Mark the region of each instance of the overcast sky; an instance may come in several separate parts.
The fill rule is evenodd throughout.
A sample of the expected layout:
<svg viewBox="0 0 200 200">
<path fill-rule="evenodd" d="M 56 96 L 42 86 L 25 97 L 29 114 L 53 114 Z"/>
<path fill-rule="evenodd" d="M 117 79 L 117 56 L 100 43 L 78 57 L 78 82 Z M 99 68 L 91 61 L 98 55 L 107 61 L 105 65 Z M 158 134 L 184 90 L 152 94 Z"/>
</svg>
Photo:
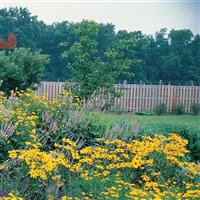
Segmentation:
<svg viewBox="0 0 200 200">
<path fill-rule="evenodd" d="M 62 0 L 33 0 L 22 0 L 18 1 L 14 0 L 0 0 L 0 7 L 27 7 L 33 15 L 37 15 L 39 20 L 43 20 L 45 23 L 50 24 L 54 22 L 60 22 L 65 20 L 69 21 L 78 22 L 84 19 L 95 20 L 96 22 L 111 23 L 115 25 L 117 30 L 126 29 L 124 30 L 133 31 L 140 30 L 146 34 L 153 34 L 161 28 L 168 28 L 169 31 L 173 28 L 178 29 L 191 29 L 194 34 L 200 33 L 200 0 L 193 1 L 191 0 L 179 0 L 175 1 L 171 0 L 166 1 L 162 0 L 152 1 L 148 0 L 144 1 L 124 0 L 123 1 L 117 0 L 99 0 L 95 1 L 87 0 L 76 0 L 72 1 Z"/>
</svg>

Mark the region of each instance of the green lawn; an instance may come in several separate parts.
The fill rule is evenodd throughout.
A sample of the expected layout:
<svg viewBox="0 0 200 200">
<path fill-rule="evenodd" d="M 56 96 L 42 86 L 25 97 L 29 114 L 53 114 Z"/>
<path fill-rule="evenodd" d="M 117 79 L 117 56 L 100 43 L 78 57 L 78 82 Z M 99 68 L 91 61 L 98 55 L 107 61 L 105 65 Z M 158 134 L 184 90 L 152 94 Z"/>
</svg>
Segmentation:
<svg viewBox="0 0 200 200">
<path fill-rule="evenodd" d="M 155 115 L 151 116 L 144 116 L 132 114 L 123 114 L 119 115 L 113 114 L 107 114 L 97 113 L 97 116 L 99 120 L 103 122 L 108 124 L 108 125 L 120 120 L 127 120 L 138 123 L 142 125 L 160 125 L 165 124 L 170 125 L 185 125 L 197 128 L 197 127 L 200 128 L 200 116 L 186 115 L 163 115 L 159 116 Z"/>
</svg>

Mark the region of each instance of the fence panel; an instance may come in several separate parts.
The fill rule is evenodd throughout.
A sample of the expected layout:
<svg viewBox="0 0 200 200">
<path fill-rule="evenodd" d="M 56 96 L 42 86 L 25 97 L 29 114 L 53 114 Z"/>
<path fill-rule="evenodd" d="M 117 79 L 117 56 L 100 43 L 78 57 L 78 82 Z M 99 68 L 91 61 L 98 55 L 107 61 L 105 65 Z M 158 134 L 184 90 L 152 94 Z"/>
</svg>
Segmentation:
<svg viewBox="0 0 200 200">
<path fill-rule="evenodd" d="M 179 103 L 183 103 L 185 106 L 185 111 L 188 113 L 192 112 L 191 109 L 192 102 L 196 102 L 200 103 L 200 86 L 176 86 L 168 84 L 169 85 L 155 85 L 133 84 L 125 84 L 121 85 L 116 83 L 115 88 L 119 91 L 123 91 L 123 95 L 115 100 L 114 106 L 113 106 L 112 110 L 119 109 L 130 112 L 147 111 L 153 111 L 156 105 L 160 103 L 167 103 L 167 111 L 170 112 L 172 108 L 173 104 Z M 46 98 L 46 100 L 52 100 L 58 97 L 59 94 L 63 91 L 65 82 L 41 82 L 36 92 L 37 95 L 44 95 Z M 102 99 L 99 99 L 102 103 Z"/>
</svg>

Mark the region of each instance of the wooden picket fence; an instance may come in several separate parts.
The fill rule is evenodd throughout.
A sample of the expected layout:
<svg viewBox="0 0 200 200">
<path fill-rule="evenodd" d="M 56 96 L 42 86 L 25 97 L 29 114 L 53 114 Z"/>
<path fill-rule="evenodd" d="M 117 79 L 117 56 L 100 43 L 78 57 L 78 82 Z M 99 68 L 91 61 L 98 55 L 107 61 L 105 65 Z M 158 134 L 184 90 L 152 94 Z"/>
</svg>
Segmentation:
<svg viewBox="0 0 200 200">
<path fill-rule="evenodd" d="M 185 86 L 163 85 L 155 85 L 133 84 L 116 84 L 115 86 L 117 91 L 122 91 L 124 95 L 119 98 L 115 99 L 114 105 L 112 110 L 121 110 L 129 112 L 148 111 L 153 111 L 156 105 L 160 103 L 167 103 L 167 111 L 170 112 L 172 108 L 173 104 L 181 103 L 185 105 L 185 112 L 189 113 L 193 111 L 191 111 L 191 107 L 192 103 L 196 102 L 200 103 L 200 86 Z M 52 100 L 56 98 L 63 91 L 65 83 L 63 82 L 41 82 L 36 92 L 37 95 L 45 95 L 47 100 Z"/>
<path fill-rule="evenodd" d="M 63 82 L 41 82 L 36 91 L 36 96 L 37 94 L 39 96 L 44 95 L 47 101 L 52 100 L 58 97 L 60 93 L 64 90 L 64 87 L 65 83 Z"/>
</svg>

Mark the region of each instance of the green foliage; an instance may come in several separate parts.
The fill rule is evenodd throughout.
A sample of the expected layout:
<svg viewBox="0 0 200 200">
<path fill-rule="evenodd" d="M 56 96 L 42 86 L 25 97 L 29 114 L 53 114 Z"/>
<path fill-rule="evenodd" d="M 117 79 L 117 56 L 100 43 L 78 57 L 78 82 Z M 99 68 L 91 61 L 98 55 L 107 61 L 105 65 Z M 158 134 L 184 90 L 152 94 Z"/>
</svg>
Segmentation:
<svg viewBox="0 0 200 200">
<path fill-rule="evenodd" d="M 114 110 L 115 113 L 119 115 L 126 113 L 126 110 L 120 107 L 116 107 Z"/>
<path fill-rule="evenodd" d="M 182 129 L 179 133 L 182 137 L 188 140 L 188 144 L 187 146 L 190 151 L 190 155 L 191 159 L 197 162 L 199 162 L 200 160 L 200 137 L 199 132 L 200 130 L 193 129 L 192 127 L 187 127 L 189 128 L 182 128 Z M 180 127 L 179 128 L 180 130 Z"/>
<path fill-rule="evenodd" d="M 192 111 L 194 115 L 198 115 L 200 112 L 200 103 L 193 103 L 191 106 Z"/>
<path fill-rule="evenodd" d="M 150 116 L 154 115 L 154 113 L 149 111 L 139 111 L 141 112 L 137 112 L 134 114 L 139 115 Z"/>
<path fill-rule="evenodd" d="M 184 114 L 185 110 L 185 105 L 180 103 L 176 103 L 178 104 L 174 104 L 172 107 L 172 112 L 179 115 Z"/>
<path fill-rule="evenodd" d="M 32 53 L 30 49 L 21 48 L 17 49 L 13 50 L 15 51 L 8 52 L 4 51 L 0 52 L 0 80 L 2 80 L 1 89 L 3 91 L 7 94 L 9 94 L 11 90 L 15 90 L 16 88 L 20 89 L 24 89 L 31 86 L 32 85 L 40 82 L 42 78 L 44 70 L 44 66 L 48 63 L 48 56 L 44 54 L 43 53 L 42 55 L 40 51 L 33 52 Z"/>
<path fill-rule="evenodd" d="M 123 56 L 130 60 L 135 59 L 141 61 L 129 65 L 129 69 L 127 69 L 129 73 L 134 73 L 136 77 L 130 77 L 130 82 L 143 81 L 147 83 L 158 83 L 160 79 L 165 83 L 180 84 L 191 83 L 192 80 L 196 85 L 199 82 L 200 72 L 199 68 L 200 64 L 200 37 L 198 33 L 195 37 L 189 29 L 177 30 L 172 29 L 167 35 L 167 29 L 163 28 L 154 35 L 146 35 L 139 31 L 135 31 L 129 32 L 120 30 L 115 33 L 115 26 L 111 24 L 106 24 L 91 22 L 72 23 L 65 21 L 48 25 L 43 22 L 38 20 L 36 16 L 32 16 L 30 12 L 24 8 L 10 8 L 8 9 L 0 9 L 0 25 L 1 39 L 5 40 L 9 32 L 14 32 L 18 38 L 17 47 L 31 48 L 32 50 L 41 49 L 43 53 L 51 55 L 51 59 L 45 70 L 45 74 L 44 79 L 53 81 L 70 79 L 71 73 L 65 66 L 75 61 L 70 57 L 63 59 L 62 56 L 63 51 L 68 51 L 73 47 L 79 48 L 81 43 L 86 42 L 88 46 L 84 46 L 87 50 L 91 47 L 91 51 L 97 49 L 94 60 L 94 54 L 90 57 L 95 64 L 102 65 L 102 68 L 107 68 L 103 63 L 107 62 L 105 52 L 111 49 L 111 54 L 117 56 L 115 53 L 116 49 L 116 42 L 120 45 L 121 49 L 117 46 L 120 51 L 123 49 Z M 126 80 L 124 75 L 117 76 L 117 82 Z M 90 66 L 89 70 L 93 70 L 94 66 Z M 101 77 L 97 70 L 96 74 Z M 124 52 L 125 46 L 128 47 Z M 134 45 L 131 44 L 134 39 Z M 89 59 L 87 56 L 83 59 Z M 79 43 L 79 47 L 75 46 Z"/>
<path fill-rule="evenodd" d="M 6 40 L 7 38 L 8 33 L 11 32 L 15 33 L 17 38 L 17 47 L 22 47 L 26 48 L 37 49 L 40 42 L 40 39 L 46 26 L 42 21 L 38 21 L 36 16 L 32 16 L 30 12 L 29 12 L 27 8 L 16 8 L 18 7 L 12 8 L 12 7 L 8 9 L 0 9 L 0 33 L 1 33 L 0 37 Z"/>
<path fill-rule="evenodd" d="M 167 107 L 166 103 L 159 103 L 161 104 L 156 105 L 155 110 L 155 112 L 157 115 L 161 115 L 167 112 Z"/>
<path fill-rule="evenodd" d="M 167 135 L 172 132 L 175 133 L 179 134 L 183 138 L 188 140 L 188 144 L 187 147 L 190 151 L 189 155 L 191 160 L 197 162 L 200 160 L 200 136 L 199 134 L 200 128 L 188 125 L 182 125 L 170 124 L 164 123 L 166 124 L 157 124 L 141 125 L 140 134 L 136 135 L 137 136 L 140 138 L 143 135 L 149 135 L 151 136 L 155 134 L 156 133 L 161 133 L 162 131 L 162 134 Z"/>
<path fill-rule="evenodd" d="M 96 39 L 98 37 L 100 30 L 100 25 L 94 22 L 90 21 L 82 21 L 81 23 L 71 24 L 71 29 L 73 33 L 77 39 L 72 45 L 69 50 L 65 51 L 63 55 L 72 61 L 67 65 L 70 71 L 72 76 L 72 81 L 77 82 L 79 87 L 73 89 L 75 93 L 82 98 L 87 99 L 91 97 L 94 93 L 99 94 L 104 89 L 104 94 L 112 88 L 117 79 L 121 75 L 128 76 L 132 75 L 128 71 L 130 67 L 135 61 L 135 60 L 127 58 L 125 55 L 125 53 L 128 49 L 134 45 L 134 38 L 122 39 L 115 40 L 112 44 L 105 49 L 100 55 L 98 46 L 102 43 L 98 43 Z"/>
</svg>

